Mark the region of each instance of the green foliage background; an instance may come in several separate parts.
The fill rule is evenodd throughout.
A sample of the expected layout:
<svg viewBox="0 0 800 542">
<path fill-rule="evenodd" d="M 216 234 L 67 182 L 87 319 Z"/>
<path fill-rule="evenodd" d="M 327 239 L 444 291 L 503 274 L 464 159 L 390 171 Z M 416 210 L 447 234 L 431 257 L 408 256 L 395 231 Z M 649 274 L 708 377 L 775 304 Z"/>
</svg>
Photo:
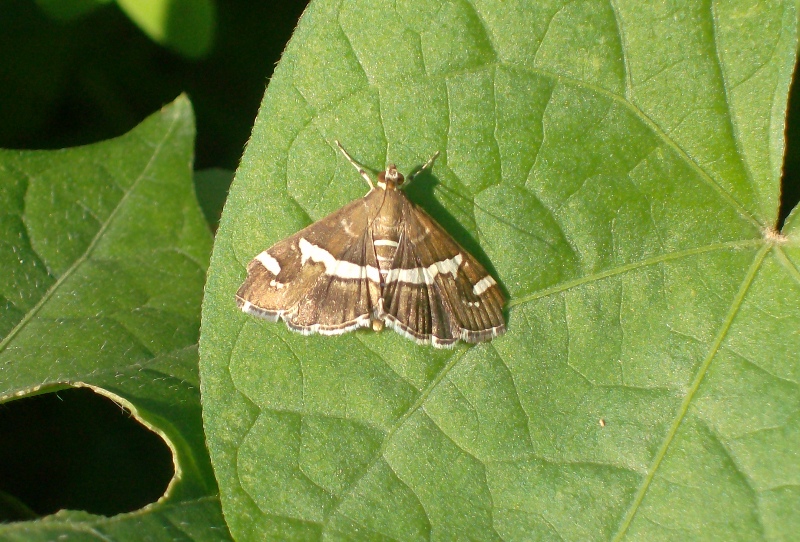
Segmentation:
<svg viewBox="0 0 800 542">
<path fill-rule="evenodd" d="M 19 398 L 80 386 L 114 400 L 168 443 L 177 472 L 156 503 L 112 517 L 73 511 L 0 526 L 1 539 L 229 539 L 317 539 L 793 539 L 799 503 L 800 254 L 797 212 L 776 232 L 793 203 L 779 202 L 787 102 L 797 43 L 796 3 L 699 3 L 464 1 L 315 1 L 302 19 L 249 130 L 265 80 L 293 25 L 292 7 L 205 2 L 194 17 L 180 17 L 184 2 L 131 3 L 84 0 L 60 2 L 5 5 L 7 83 L 0 88 L 0 146 L 72 149 L 0 152 L 0 423 Z M 488 344 L 442 351 L 419 347 L 392 333 L 306 338 L 238 313 L 231 299 L 249 259 L 265 247 L 364 193 L 363 183 L 331 145 L 335 138 L 375 170 L 392 161 L 406 172 L 440 149 L 437 166 L 408 193 L 493 271 L 509 294 L 509 334 Z M 250 136 L 216 239 L 204 299 L 202 290 L 213 229 L 243 143 Z M 14 519 L 36 511 L 0 490 L 0 511 Z"/>
</svg>

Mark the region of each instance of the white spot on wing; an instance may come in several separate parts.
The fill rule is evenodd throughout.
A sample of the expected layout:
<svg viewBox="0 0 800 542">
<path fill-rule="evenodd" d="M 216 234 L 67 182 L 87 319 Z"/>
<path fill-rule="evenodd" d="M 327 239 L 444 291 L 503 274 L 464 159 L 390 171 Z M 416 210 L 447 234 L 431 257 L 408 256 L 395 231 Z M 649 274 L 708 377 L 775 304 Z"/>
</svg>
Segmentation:
<svg viewBox="0 0 800 542">
<path fill-rule="evenodd" d="M 276 276 L 280 273 L 281 269 L 279 262 L 266 251 L 264 251 L 256 256 L 255 259 L 259 261 L 266 269 Z"/>
<path fill-rule="evenodd" d="M 340 222 L 341 225 L 344 230 L 347 234 L 352 236 L 354 235 L 350 227 L 351 224 L 348 222 L 347 218 L 343 218 Z"/>
<path fill-rule="evenodd" d="M 369 266 L 363 266 L 350 262 L 338 260 L 326 250 L 309 242 L 302 237 L 299 242 L 299 246 L 301 253 L 301 264 L 305 264 L 309 259 L 315 262 L 324 264 L 326 274 L 344 279 L 362 279 L 366 278 L 376 283 L 380 283 L 380 273 L 377 267 Z"/>
<path fill-rule="evenodd" d="M 482 294 L 491 287 L 497 283 L 492 277 L 488 275 L 476 283 L 473 287 L 473 293 L 478 296 Z"/>
</svg>

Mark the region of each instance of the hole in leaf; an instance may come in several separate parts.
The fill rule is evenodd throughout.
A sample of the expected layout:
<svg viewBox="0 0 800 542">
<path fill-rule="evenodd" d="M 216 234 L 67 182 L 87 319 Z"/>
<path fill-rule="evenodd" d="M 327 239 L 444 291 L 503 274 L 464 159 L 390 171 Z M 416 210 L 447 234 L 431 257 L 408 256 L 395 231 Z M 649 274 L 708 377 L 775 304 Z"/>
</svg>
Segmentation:
<svg viewBox="0 0 800 542">
<path fill-rule="evenodd" d="M 784 152 L 784 161 L 779 217 L 776 227 L 780 232 L 786 218 L 800 201 L 800 87 L 798 83 L 800 59 L 795 67 L 794 74 L 790 89 L 785 131 L 786 145 Z"/>
<path fill-rule="evenodd" d="M 138 509 L 162 496 L 174 474 L 172 452 L 162 438 L 138 422 L 127 409 L 88 388 L 69 388 L 60 391 L 19 399 L 0 405 L 0 521 L 16 521 L 53 513 L 62 509 L 71 509 L 109 516 Z"/>
</svg>

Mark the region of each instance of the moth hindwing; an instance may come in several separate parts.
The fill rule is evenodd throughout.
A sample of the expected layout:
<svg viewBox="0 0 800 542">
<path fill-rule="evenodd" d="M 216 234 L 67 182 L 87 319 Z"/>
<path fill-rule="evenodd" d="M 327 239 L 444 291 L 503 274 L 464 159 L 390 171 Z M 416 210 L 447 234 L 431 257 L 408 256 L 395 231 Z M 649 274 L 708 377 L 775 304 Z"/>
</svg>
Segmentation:
<svg viewBox="0 0 800 542">
<path fill-rule="evenodd" d="M 258 254 L 247 266 L 247 277 L 236 294 L 237 304 L 244 312 L 273 321 L 284 320 L 289 328 L 300 333 L 334 335 L 369 326 L 378 331 L 385 325 L 420 344 L 431 344 L 436 347 L 450 347 L 460 340 L 473 343 L 490 340 L 506 331 L 503 313 L 504 297 L 494 278 L 424 211 L 411 202 L 399 188 L 405 179 L 392 164 L 379 174 L 375 184 L 366 172 L 336 141 L 340 150 L 371 187 L 367 194 Z M 437 153 L 407 181 L 434 164 Z"/>
</svg>

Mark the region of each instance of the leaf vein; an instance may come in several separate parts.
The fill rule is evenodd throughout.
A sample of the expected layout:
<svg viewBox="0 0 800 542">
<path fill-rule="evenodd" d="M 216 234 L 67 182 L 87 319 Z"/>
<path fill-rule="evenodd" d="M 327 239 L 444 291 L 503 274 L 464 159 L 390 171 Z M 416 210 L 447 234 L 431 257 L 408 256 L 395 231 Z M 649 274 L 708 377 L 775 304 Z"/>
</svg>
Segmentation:
<svg viewBox="0 0 800 542">
<path fill-rule="evenodd" d="M 386 435 L 379 449 L 361 476 L 338 498 L 325 517 L 325 522 L 335 514 L 340 506 L 350 495 L 363 477 L 372 470 L 379 460 L 384 457 L 385 452 L 394 435 L 417 410 L 419 410 L 432 392 L 456 364 L 456 363 L 462 359 L 468 350 L 467 348 L 461 352 L 455 353 L 451 359 L 441 370 L 410 407 L 398 420 Z M 394 475 L 401 479 L 397 473 Z M 386 461 L 386 465 L 392 466 Z"/>
<path fill-rule="evenodd" d="M 632 91 L 632 84 L 630 68 L 626 51 L 626 43 L 625 34 L 623 28 L 623 23 L 619 11 L 616 0 L 609 0 L 610 7 L 614 16 L 615 24 L 617 28 L 617 32 L 620 42 L 620 46 L 622 57 L 623 68 L 625 75 L 625 87 L 626 97 L 631 95 Z"/>
<path fill-rule="evenodd" d="M 708 245 L 660 255 L 627 264 L 561 283 L 539 291 L 510 300 L 506 306 L 510 309 L 519 305 L 557 294 L 588 283 L 601 280 L 660 263 L 717 250 L 750 248 L 762 243 L 761 239 L 742 240 Z"/>
<path fill-rule="evenodd" d="M 613 541 L 619 541 L 626 533 L 638 511 L 651 484 L 679 428 L 686 416 L 691 402 L 694 398 L 710 366 L 720 349 L 723 341 L 729 331 L 736 316 L 743 303 L 746 294 L 771 247 L 767 244 L 758 251 L 733 300 L 729 311 L 721 327 L 684 398 L 659 450 L 656 454 L 647 473 L 623 519 Z"/>
<path fill-rule="evenodd" d="M 679 156 L 709 186 L 733 209 L 746 221 L 759 228 L 763 226 L 736 198 L 726 190 L 712 177 L 679 145 L 652 119 L 641 109 L 626 98 L 597 85 L 539 68 L 533 68 L 523 65 L 516 65 L 512 63 L 507 65 L 515 69 L 550 78 L 563 84 L 567 83 L 577 87 L 584 88 L 605 96 L 621 104 L 627 108 L 643 122 L 653 133 Z"/>
<path fill-rule="evenodd" d="M 729 87 L 729 83 L 725 73 L 723 61 L 720 55 L 723 50 L 719 43 L 719 35 L 717 29 L 718 25 L 718 16 L 715 9 L 716 3 L 712 1 L 709 6 L 712 20 L 711 31 L 713 35 L 714 59 L 719 70 L 719 76 L 721 81 L 722 91 L 722 97 L 724 101 L 727 114 L 723 116 L 730 129 L 733 142 L 737 152 L 737 156 L 739 163 L 744 171 L 749 187 L 755 186 L 752 173 L 746 161 L 741 158 L 748 155 L 742 147 L 739 126 L 735 123 L 730 94 L 733 89 Z"/>
<path fill-rule="evenodd" d="M 177 114 L 173 114 L 172 122 L 157 145 L 153 148 L 152 155 L 145 166 L 128 191 L 124 193 L 120 200 L 96 234 L 86 249 L 60 277 L 53 284 L 37 303 L 0 343 L 0 352 L 4 351 L 19 332 L 26 327 L 58 290 L 65 281 L 89 258 L 120 211 L 125 205 L 129 197 L 137 188 L 139 184 L 146 176 L 160 154 L 163 147 L 175 131 L 181 116 Z"/>
</svg>

